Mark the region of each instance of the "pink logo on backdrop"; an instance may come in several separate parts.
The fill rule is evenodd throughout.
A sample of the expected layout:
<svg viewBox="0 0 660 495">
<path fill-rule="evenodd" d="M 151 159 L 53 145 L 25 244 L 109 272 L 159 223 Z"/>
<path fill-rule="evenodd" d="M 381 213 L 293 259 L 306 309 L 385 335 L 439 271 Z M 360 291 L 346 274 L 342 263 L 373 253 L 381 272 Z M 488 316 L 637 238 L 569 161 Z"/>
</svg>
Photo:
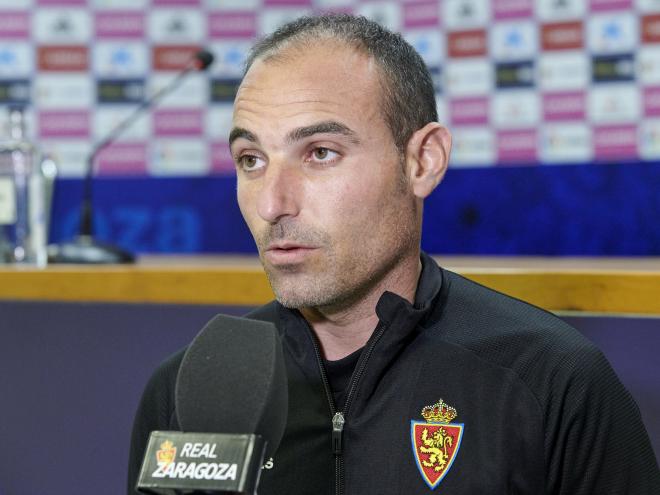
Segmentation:
<svg viewBox="0 0 660 495">
<path fill-rule="evenodd" d="M 450 101 L 450 117 L 452 125 L 487 125 L 489 121 L 489 99 L 486 97 L 478 97 L 474 98 L 467 98 L 455 99 Z"/>
<path fill-rule="evenodd" d="M 408 28 L 431 27 L 436 27 L 440 24 L 439 11 L 439 5 L 437 0 L 419 0 L 415 1 L 409 2 L 403 4 L 403 11 L 404 27 Z"/>
<path fill-rule="evenodd" d="M 0 38 L 28 38 L 30 35 L 30 20 L 28 12 L 18 12 L 4 11 L 0 17 Z"/>
<path fill-rule="evenodd" d="M 200 6 L 200 0 L 152 0 L 153 5 L 158 6 Z"/>
<path fill-rule="evenodd" d="M 37 4 L 40 6 L 87 6 L 87 0 L 37 0 Z"/>
<path fill-rule="evenodd" d="M 79 111 L 43 111 L 39 113 L 38 118 L 39 138 L 89 138 L 90 120 L 89 112 L 84 110 Z"/>
<path fill-rule="evenodd" d="M 145 18 L 143 12 L 122 12 L 113 11 L 109 12 L 100 12 L 96 14 L 95 22 L 96 34 L 99 38 L 142 38 L 144 35 L 144 30 Z"/>
<path fill-rule="evenodd" d="M 211 38 L 229 38 L 233 37 L 248 38 L 255 37 L 257 32 L 257 25 L 256 14 L 253 12 L 224 12 L 220 13 L 214 13 L 209 16 L 209 26 L 208 31 Z"/>
<path fill-rule="evenodd" d="M 584 120 L 586 111 L 585 93 L 580 90 L 575 92 L 549 93 L 543 95 L 543 106 L 544 120 L 549 121 L 576 120 Z"/>
<path fill-rule="evenodd" d="M 136 142 L 126 143 L 121 142 L 113 144 L 99 153 L 97 160 L 97 169 L 99 174 L 108 175 L 143 175 L 147 173 L 147 144 L 143 142 Z"/>
<path fill-rule="evenodd" d="M 660 87 L 649 87 L 644 89 L 644 112 L 645 116 L 650 117 L 660 117 Z"/>
<path fill-rule="evenodd" d="M 601 126 L 594 128 L 593 134 L 595 155 L 596 159 L 629 158 L 633 158 L 637 157 L 637 127 L 634 125 L 621 125 L 619 126 Z"/>
<path fill-rule="evenodd" d="M 591 0 L 591 11 L 596 12 L 614 10 L 620 10 L 631 9 L 633 6 L 633 0 Z"/>
<path fill-rule="evenodd" d="M 211 167 L 212 173 L 220 175 L 234 175 L 236 169 L 233 161 L 228 143 L 224 142 L 214 142 L 210 144 L 211 154 Z"/>
<path fill-rule="evenodd" d="M 203 126 L 204 122 L 202 110 L 174 109 L 167 109 L 165 110 L 158 110 L 154 112 L 153 118 L 155 135 L 159 137 L 192 137 L 200 136 L 204 134 Z"/>
<path fill-rule="evenodd" d="M 499 131 L 497 135 L 498 161 L 506 163 L 533 162 L 537 161 L 537 131 L 534 129 L 524 129 L 522 130 Z"/>
<path fill-rule="evenodd" d="M 527 18 L 533 16 L 533 4 L 532 0 L 495 0 L 492 2 L 493 14 L 496 19 Z"/>
<path fill-rule="evenodd" d="M 267 6 L 305 6 L 312 7 L 312 0 L 264 0 L 264 5 Z"/>
</svg>

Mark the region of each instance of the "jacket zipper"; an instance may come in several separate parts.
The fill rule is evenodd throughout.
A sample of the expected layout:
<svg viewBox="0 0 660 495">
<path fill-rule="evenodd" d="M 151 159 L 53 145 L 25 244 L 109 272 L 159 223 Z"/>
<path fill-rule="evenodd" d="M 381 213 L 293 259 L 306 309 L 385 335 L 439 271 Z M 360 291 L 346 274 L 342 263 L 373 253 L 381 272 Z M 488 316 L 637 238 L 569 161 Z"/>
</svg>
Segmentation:
<svg viewBox="0 0 660 495">
<path fill-rule="evenodd" d="M 344 411 L 337 411 L 321 355 L 320 346 L 317 338 L 309 324 L 307 325 L 312 337 L 312 341 L 327 399 L 329 404 L 332 417 L 332 449 L 335 456 L 335 495 L 343 495 L 344 473 L 342 453 L 343 453 L 343 432 L 346 421 L 347 414 L 350 409 L 351 401 L 361 377 L 365 371 L 367 363 L 376 345 L 382 336 L 385 330 L 385 325 L 379 322 L 360 357 L 355 370 L 352 375 L 349 384 L 348 393 L 344 405 Z"/>
</svg>

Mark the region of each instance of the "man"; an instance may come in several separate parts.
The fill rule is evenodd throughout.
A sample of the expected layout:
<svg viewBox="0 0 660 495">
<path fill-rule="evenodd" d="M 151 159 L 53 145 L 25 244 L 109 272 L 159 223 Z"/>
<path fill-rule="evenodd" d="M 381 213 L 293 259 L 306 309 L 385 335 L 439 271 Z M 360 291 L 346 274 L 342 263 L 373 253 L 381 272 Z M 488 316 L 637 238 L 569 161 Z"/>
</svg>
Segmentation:
<svg viewBox="0 0 660 495">
<path fill-rule="evenodd" d="M 442 269 L 420 250 L 423 201 L 441 181 L 447 166 L 451 143 L 450 133 L 437 122 L 432 82 L 422 60 L 402 38 L 361 17 L 327 16 L 295 20 L 255 46 L 236 98 L 230 144 L 236 165 L 239 207 L 254 237 L 277 301 L 256 310 L 248 317 L 275 322 L 282 336 L 289 383 L 289 417 L 283 442 L 262 475 L 259 494 L 424 494 L 439 486 L 446 494 L 660 494 L 660 474 L 637 408 L 600 353 L 578 333 L 548 313 L 482 287 Z M 134 426 L 129 484 L 132 491 L 150 430 L 178 428 L 173 398 L 174 383 L 182 352 L 165 361 L 148 384 Z"/>
</svg>

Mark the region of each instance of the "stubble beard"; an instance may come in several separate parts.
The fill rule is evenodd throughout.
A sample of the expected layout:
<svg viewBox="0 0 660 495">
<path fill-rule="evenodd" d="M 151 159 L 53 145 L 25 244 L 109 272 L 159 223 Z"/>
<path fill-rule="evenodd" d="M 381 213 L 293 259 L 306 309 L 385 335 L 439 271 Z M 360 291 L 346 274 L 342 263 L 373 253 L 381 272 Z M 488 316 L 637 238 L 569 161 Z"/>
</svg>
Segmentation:
<svg viewBox="0 0 660 495">
<path fill-rule="evenodd" d="M 411 199 L 409 205 L 400 199 L 405 196 L 405 184 L 400 182 L 391 196 L 383 199 L 378 209 L 380 218 L 387 218 L 389 222 L 381 223 L 381 228 L 370 236 L 377 242 L 366 242 L 363 237 L 346 240 L 353 248 L 354 255 L 339 255 L 328 233 L 297 224 L 294 220 L 285 219 L 271 226 L 256 240 L 263 266 L 276 298 L 283 306 L 296 309 L 315 308 L 324 311 L 337 311 L 346 308 L 366 295 L 411 253 L 418 253 L 420 235 L 415 202 Z M 309 262 L 298 265 L 273 267 L 264 260 L 263 250 L 269 243 L 278 240 L 286 240 L 308 245 L 318 246 L 318 251 Z"/>
</svg>

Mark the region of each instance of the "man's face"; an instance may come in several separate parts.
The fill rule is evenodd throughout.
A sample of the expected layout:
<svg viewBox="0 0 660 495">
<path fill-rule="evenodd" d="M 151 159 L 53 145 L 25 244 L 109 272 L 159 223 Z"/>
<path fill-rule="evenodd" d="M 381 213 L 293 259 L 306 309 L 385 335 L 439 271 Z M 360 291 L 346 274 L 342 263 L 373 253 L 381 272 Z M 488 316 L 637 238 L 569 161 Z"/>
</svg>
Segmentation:
<svg viewBox="0 0 660 495">
<path fill-rule="evenodd" d="M 263 265 L 278 300 L 288 307 L 342 307 L 358 300 L 379 284 L 403 258 L 417 252 L 419 239 L 419 220 L 400 156 L 379 106 L 381 95 L 378 69 L 370 58 L 338 42 L 328 41 L 301 50 L 289 49 L 280 57 L 266 61 L 257 60 L 247 73 L 238 92 L 234 109 L 231 151 L 237 166 L 237 192 L 240 209 L 255 239 Z"/>
</svg>

